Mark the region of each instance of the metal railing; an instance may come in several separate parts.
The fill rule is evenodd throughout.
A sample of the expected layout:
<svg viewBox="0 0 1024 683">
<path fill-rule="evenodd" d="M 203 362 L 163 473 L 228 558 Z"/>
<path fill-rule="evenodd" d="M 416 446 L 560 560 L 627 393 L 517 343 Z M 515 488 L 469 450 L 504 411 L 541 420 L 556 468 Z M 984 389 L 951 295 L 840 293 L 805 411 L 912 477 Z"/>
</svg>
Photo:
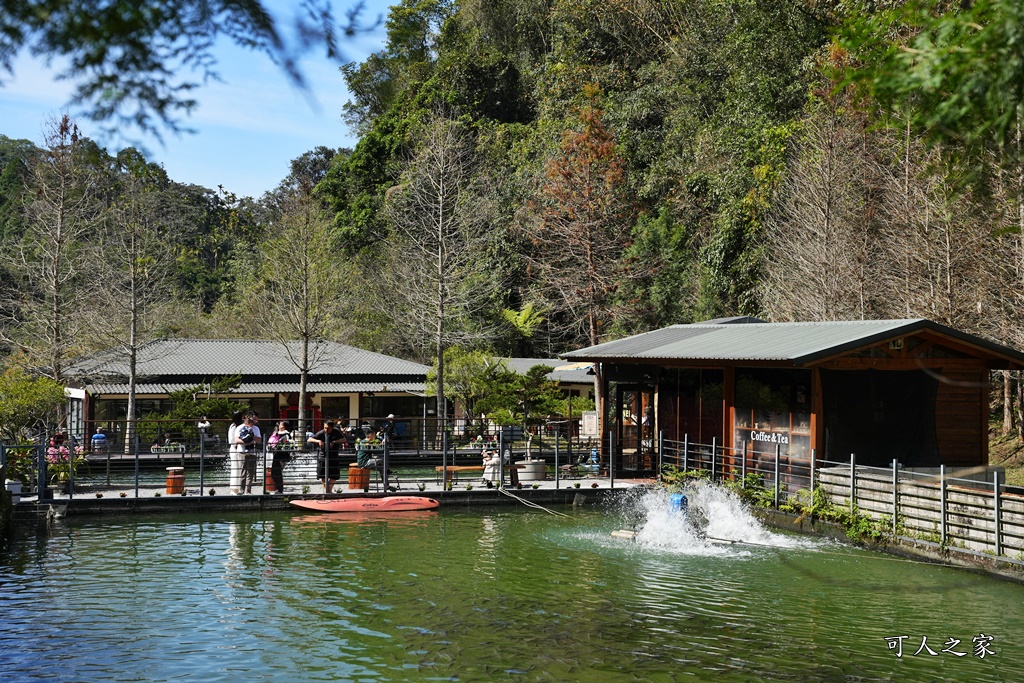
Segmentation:
<svg viewBox="0 0 1024 683">
<path fill-rule="evenodd" d="M 817 458 L 813 450 L 806 458 L 782 453 L 781 444 L 767 450 L 756 450 L 744 442 L 736 449 L 724 448 L 714 440 L 709 444 L 692 443 L 686 436 L 682 441 L 658 440 L 659 472 L 669 465 L 683 471 L 701 470 L 708 473 L 713 481 L 735 480 L 746 484 L 752 474 L 771 493 L 775 508 L 804 490 L 808 497 L 801 502 L 809 504 L 813 490 L 820 488 L 832 503 L 885 524 L 893 535 L 935 542 L 940 545 L 1024 560 L 1024 495 L 1007 488 L 998 471 L 985 468 L 960 468 L 951 472 L 945 465 L 934 468 L 907 468 L 894 459 L 887 468 L 858 464 L 854 453 L 845 461 L 830 461 Z"/>
<path fill-rule="evenodd" d="M 758 449 L 742 441 L 739 448 L 726 448 L 718 444 L 716 438 L 709 444 L 692 443 L 686 435 L 682 441 L 667 440 L 662 436 L 659 440 L 659 472 L 666 466 L 671 466 L 683 471 L 698 470 L 708 472 L 712 480 L 735 480 L 744 485 L 754 477 L 773 492 L 773 499 L 776 506 L 801 490 L 809 492 L 813 490 L 815 483 L 813 451 L 810 458 L 782 454 L 781 444 L 769 449 Z"/>
<path fill-rule="evenodd" d="M 7 451 L 19 454 L 15 475 L 23 484 L 24 495 L 46 498 L 57 494 L 70 497 L 99 494 L 104 495 L 150 496 L 183 492 L 187 495 L 218 495 L 231 491 L 231 449 L 227 441 L 229 421 L 214 420 L 203 430 L 191 424 L 184 430 L 181 421 L 144 418 L 134 422 L 93 421 L 86 426 L 94 433 L 101 428 L 105 438 L 96 440 L 79 435 L 67 435 L 68 449 L 80 457 L 80 462 L 62 477 L 46 459 L 46 444 L 30 443 L 7 446 Z M 390 443 L 386 454 L 388 470 L 398 470 L 408 486 L 434 481 L 436 467 L 482 465 L 481 452 L 485 447 L 503 452 L 502 482 L 513 481 L 509 465 L 523 457 L 544 461 L 548 479 L 554 479 L 557 487 L 565 472 L 563 466 L 576 464 L 598 446 L 596 439 L 581 439 L 573 433 L 575 422 L 562 419 L 555 425 L 538 425 L 534 434 L 522 429 L 485 425 L 482 432 L 479 422 L 457 424 L 451 428 L 438 430 L 442 441 L 436 450 L 421 448 L 422 443 L 397 435 Z M 295 434 L 289 451 L 290 461 L 282 470 L 287 491 L 316 491 L 321 482 L 316 472 L 319 455 L 306 437 Z M 272 488 L 271 472 L 275 453 L 264 444 L 257 452 L 257 482 L 261 493 Z M 342 471 L 358 459 L 353 439 L 336 454 Z M 272 430 L 273 420 L 264 420 L 264 442 Z M 381 478 L 382 467 L 374 477 L 374 487 Z M 339 482 L 339 490 L 348 482 Z M 174 468 L 174 482 L 169 468 Z"/>
</svg>

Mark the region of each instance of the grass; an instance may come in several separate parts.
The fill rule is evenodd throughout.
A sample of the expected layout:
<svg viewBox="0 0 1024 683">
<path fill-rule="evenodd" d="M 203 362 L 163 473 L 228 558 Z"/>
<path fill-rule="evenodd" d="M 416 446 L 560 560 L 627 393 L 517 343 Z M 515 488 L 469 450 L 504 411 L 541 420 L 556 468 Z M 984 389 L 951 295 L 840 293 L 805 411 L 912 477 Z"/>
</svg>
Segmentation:
<svg viewBox="0 0 1024 683">
<path fill-rule="evenodd" d="M 1019 440 L 1015 434 L 1003 437 L 1000 429 L 991 429 L 990 433 L 989 446 L 989 463 L 994 466 L 1001 466 L 1005 468 L 1007 484 L 1013 486 L 1024 486 L 1024 443 Z"/>
</svg>

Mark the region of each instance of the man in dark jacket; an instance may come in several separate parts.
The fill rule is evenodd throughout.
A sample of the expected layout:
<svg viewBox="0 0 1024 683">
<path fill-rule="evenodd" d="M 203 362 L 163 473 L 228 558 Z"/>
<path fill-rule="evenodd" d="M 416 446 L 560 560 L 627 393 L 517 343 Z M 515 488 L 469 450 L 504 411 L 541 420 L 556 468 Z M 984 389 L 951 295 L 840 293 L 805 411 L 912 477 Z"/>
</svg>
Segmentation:
<svg viewBox="0 0 1024 683">
<path fill-rule="evenodd" d="M 318 479 L 324 483 L 325 493 L 332 493 L 334 485 L 339 477 L 341 463 L 340 448 L 344 443 L 344 436 L 341 431 L 335 428 L 334 420 L 326 420 L 322 430 L 316 433 L 308 439 L 308 443 L 318 445 L 317 470 Z"/>
</svg>

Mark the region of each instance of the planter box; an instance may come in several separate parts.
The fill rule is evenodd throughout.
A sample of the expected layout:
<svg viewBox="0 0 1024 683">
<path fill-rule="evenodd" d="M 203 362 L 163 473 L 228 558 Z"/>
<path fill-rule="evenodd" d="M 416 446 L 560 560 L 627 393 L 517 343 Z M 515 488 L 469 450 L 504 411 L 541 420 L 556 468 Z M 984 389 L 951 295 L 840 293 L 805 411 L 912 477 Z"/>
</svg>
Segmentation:
<svg viewBox="0 0 1024 683">
<path fill-rule="evenodd" d="M 518 471 L 518 480 L 521 482 L 536 481 L 542 481 L 546 479 L 546 461 L 542 460 L 525 460 L 514 463 L 520 467 Z"/>
</svg>

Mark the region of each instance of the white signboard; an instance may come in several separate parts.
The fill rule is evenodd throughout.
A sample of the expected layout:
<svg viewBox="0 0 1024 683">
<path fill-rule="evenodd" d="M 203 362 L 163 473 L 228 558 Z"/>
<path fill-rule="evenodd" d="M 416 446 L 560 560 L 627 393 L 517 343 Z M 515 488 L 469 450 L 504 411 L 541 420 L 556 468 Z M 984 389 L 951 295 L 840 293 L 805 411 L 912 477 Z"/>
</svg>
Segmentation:
<svg viewBox="0 0 1024 683">
<path fill-rule="evenodd" d="M 585 411 L 582 413 L 581 434 L 582 437 L 599 437 L 598 415 L 597 411 Z"/>
</svg>

